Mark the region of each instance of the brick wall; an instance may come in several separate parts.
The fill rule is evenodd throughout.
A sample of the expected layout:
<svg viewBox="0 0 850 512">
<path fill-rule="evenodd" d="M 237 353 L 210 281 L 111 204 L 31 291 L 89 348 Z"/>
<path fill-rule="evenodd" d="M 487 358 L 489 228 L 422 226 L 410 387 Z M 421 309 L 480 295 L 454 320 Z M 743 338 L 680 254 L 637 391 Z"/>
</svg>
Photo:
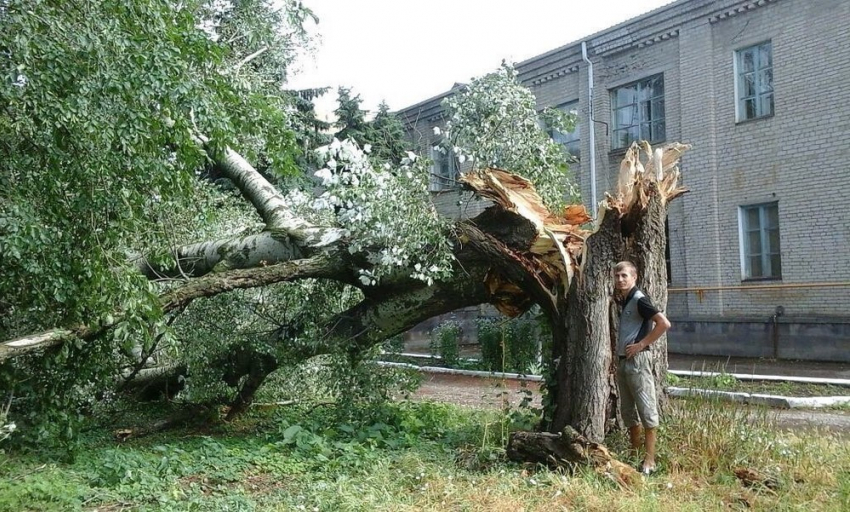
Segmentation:
<svg viewBox="0 0 850 512">
<path fill-rule="evenodd" d="M 597 199 L 614 186 L 623 151 L 611 151 L 611 89 L 660 73 L 664 75 L 666 139 L 694 145 L 682 160 L 682 182 L 691 192 L 671 204 L 669 219 L 671 265 L 668 314 L 688 327 L 671 336 L 671 348 L 677 335 L 692 348 L 695 338 L 687 333 L 713 323 L 758 325 L 771 319 L 777 305 L 785 307 L 785 332 L 801 339 L 810 331 L 805 325 L 834 325 L 823 333 L 837 333 L 830 353 L 848 352 L 850 286 L 731 289 L 755 285 L 794 285 L 850 282 L 850 218 L 843 194 L 850 186 L 850 103 L 846 99 L 850 76 L 850 0 L 681 0 L 586 38 L 594 70 L 593 110 L 596 130 Z M 588 67 L 582 60 L 580 41 L 517 64 L 521 80 L 534 92 L 540 108 L 578 100 L 582 161 L 575 167 L 584 203 L 590 208 L 590 169 Z M 739 217 L 740 206 L 778 201 L 783 279 L 765 282 L 742 281 Z M 775 115 L 760 119 L 736 123 L 734 60 L 735 51 L 769 40 L 773 47 Z M 468 203 L 456 194 L 440 194 L 434 200 L 452 216 L 459 214 L 457 203 Z M 741 332 L 740 340 L 728 333 L 727 342 L 743 344 L 757 330 L 729 328 L 724 333 Z M 719 287 L 723 290 L 677 291 L 684 289 Z M 425 120 L 421 132 L 438 122 Z"/>
</svg>

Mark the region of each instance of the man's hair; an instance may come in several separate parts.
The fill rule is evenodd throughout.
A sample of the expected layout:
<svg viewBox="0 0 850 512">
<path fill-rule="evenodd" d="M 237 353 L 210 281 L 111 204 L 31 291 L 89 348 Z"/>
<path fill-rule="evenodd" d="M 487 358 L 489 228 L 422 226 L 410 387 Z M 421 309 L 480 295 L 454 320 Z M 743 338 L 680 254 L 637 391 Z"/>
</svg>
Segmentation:
<svg viewBox="0 0 850 512">
<path fill-rule="evenodd" d="M 628 261 L 621 261 L 615 265 L 614 270 L 615 273 L 619 272 L 626 269 L 630 269 L 636 277 L 637 275 L 637 268 L 632 262 Z"/>
</svg>

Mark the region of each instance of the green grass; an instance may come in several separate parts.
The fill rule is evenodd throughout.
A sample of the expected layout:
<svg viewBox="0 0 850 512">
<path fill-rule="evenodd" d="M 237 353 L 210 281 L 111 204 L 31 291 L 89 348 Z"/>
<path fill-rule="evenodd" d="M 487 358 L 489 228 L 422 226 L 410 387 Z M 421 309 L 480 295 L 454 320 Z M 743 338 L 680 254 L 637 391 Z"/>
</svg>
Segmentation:
<svg viewBox="0 0 850 512">
<path fill-rule="evenodd" d="M 16 453 L 0 455 L 0 511 L 43 510 L 268 510 L 373 511 L 438 510 L 442 511 L 657 510 L 847 510 L 850 502 L 850 441 L 823 433 L 780 434 L 765 411 L 704 400 L 674 401 L 660 430 L 659 457 L 661 472 L 636 489 L 623 490 L 588 469 L 569 474 L 506 462 L 503 447 L 510 423 L 503 411 L 465 408 L 442 404 L 401 402 L 382 407 L 356 420 L 346 419 L 331 407 L 285 407 L 253 411 L 233 424 L 178 430 L 117 442 L 114 430 L 148 422 L 163 411 L 136 411 L 103 419 L 88 430 L 81 449 L 73 463 L 58 463 L 50 453 Z M 778 489 L 743 486 L 732 473 L 735 467 L 753 468 L 778 480 Z M 625 450 L 624 436 L 614 433 L 607 442 L 616 453 Z"/>
</svg>

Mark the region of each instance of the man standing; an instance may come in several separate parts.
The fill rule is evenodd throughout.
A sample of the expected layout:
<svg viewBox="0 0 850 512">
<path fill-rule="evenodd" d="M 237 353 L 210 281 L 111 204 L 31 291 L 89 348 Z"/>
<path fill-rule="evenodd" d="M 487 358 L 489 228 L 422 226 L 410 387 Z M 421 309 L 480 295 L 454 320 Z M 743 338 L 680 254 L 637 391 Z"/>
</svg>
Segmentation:
<svg viewBox="0 0 850 512">
<path fill-rule="evenodd" d="M 617 377 L 620 397 L 621 413 L 625 424 L 628 428 L 632 450 L 638 451 L 641 443 L 641 424 L 645 432 L 644 440 L 645 456 L 640 470 L 645 474 L 651 474 L 655 469 L 655 456 L 656 432 L 659 422 L 654 378 L 652 372 L 652 358 L 648 348 L 667 331 L 671 325 L 666 316 L 654 306 L 646 295 L 636 287 L 637 270 L 634 264 L 628 261 L 622 261 L 615 266 L 614 273 L 616 298 L 621 306 L 617 351 L 618 361 Z"/>
</svg>

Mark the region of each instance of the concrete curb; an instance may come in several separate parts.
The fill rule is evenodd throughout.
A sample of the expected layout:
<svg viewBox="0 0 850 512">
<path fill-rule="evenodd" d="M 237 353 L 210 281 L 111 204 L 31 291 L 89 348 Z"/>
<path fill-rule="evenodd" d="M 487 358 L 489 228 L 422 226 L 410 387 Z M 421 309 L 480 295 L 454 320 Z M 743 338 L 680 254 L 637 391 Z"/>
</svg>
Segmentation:
<svg viewBox="0 0 850 512">
<path fill-rule="evenodd" d="M 524 375 L 515 373 L 497 372 L 491 372 L 468 370 L 455 369 L 429 366 L 420 366 L 408 363 L 378 361 L 379 365 L 383 366 L 403 368 L 418 370 L 427 373 L 455 375 L 469 376 L 481 378 L 507 379 L 524 381 L 539 382 L 543 381 L 542 377 L 538 375 Z"/>
<path fill-rule="evenodd" d="M 850 405 L 850 396 L 814 397 L 788 397 L 776 395 L 758 394 L 753 394 L 741 392 L 731 392 L 716 390 L 710 390 L 694 388 L 666 387 L 667 392 L 672 396 L 685 398 L 693 396 L 699 396 L 716 398 L 720 400 L 787 409 L 796 408 L 819 408 L 844 405 Z"/>
<path fill-rule="evenodd" d="M 725 401 L 765 406 L 775 408 L 789 409 L 794 408 L 821 408 L 846 405 L 850 405 L 850 396 L 795 397 L 737 392 L 668 386 L 666 390 L 672 397 L 683 398 L 698 396 L 715 398 Z M 543 382 L 542 376 L 536 375 L 523 375 L 515 373 L 475 371 L 428 366 L 420 366 L 408 363 L 377 361 L 380 366 L 411 369 L 426 373 L 467 376 L 480 378 L 501 379 L 507 379 L 532 382 Z M 692 376 L 707 376 L 718 374 L 707 372 L 671 372 L 670 373 Z M 790 381 L 790 378 L 783 378 L 779 376 L 766 376 L 770 379 L 762 379 L 763 376 L 756 376 L 756 380 L 782 380 Z M 820 379 L 806 378 L 809 380 L 793 382 L 824 383 L 819 380 L 839 381 L 843 379 Z"/>
<path fill-rule="evenodd" d="M 668 370 L 669 373 L 679 376 L 692 377 L 708 377 L 724 375 L 728 375 L 740 380 L 775 381 L 818 384 L 842 386 L 850 387 L 850 379 L 826 378 L 795 376 L 785 376 L 752 374 L 726 373 L 702 371 L 672 370 Z"/>
</svg>

